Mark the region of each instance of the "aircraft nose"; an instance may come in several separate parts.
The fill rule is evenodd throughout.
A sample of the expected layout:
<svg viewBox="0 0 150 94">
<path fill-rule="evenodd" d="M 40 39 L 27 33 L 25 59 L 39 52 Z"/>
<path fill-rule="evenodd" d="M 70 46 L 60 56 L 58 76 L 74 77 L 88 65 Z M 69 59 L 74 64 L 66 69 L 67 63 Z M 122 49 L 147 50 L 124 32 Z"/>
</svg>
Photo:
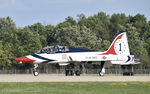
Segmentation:
<svg viewBox="0 0 150 94">
<path fill-rule="evenodd" d="M 21 62 L 27 62 L 32 63 L 36 60 L 33 60 L 27 57 L 19 57 L 21 58 L 17 58 L 14 60 Z"/>
</svg>

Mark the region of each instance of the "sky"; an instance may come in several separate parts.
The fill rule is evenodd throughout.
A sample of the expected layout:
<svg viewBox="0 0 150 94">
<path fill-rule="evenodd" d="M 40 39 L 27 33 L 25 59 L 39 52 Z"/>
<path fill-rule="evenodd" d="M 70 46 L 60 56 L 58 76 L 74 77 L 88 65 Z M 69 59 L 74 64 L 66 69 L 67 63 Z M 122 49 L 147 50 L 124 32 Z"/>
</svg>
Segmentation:
<svg viewBox="0 0 150 94">
<path fill-rule="evenodd" d="M 11 17 L 14 22 L 15 22 L 17 27 L 24 27 L 39 22 L 45 25 L 51 24 L 52 25 L 56 25 L 61 22 L 62 22 L 69 16 L 74 17 L 72 18 L 77 19 L 77 15 L 82 13 L 87 17 L 91 16 L 98 13 L 99 12 L 105 12 L 106 14 L 111 16 L 112 14 L 117 13 L 124 13 L 128 16 L 129 15 L 135 16 L 137 13 L 144 14 L 148 21 L 150 20 L 150 0 L 0 0 L 0 18 L 5 17 Z"/>
</svg>

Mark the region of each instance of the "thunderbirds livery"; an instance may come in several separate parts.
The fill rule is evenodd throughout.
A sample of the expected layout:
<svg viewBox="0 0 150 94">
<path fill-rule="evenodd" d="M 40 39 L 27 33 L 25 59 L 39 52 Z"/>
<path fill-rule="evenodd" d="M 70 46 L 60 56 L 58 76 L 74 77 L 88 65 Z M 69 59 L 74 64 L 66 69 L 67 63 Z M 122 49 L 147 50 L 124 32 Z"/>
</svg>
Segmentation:
<svg viewBox="0 0 150 94">
<path fill-rule="evenodd" d="M 126 32 L 124 32 L 117 35 L 117 36 L 112 43 L 108 50 L 103 52 L 90 50 L 79 48 L 70 47 L 66 46 L 49 46 L 45 48 L 42 49 L 36 53 L 31 55 L 24 56 L 24 57 L 17 58 L 14 60 L 19 61 L 19 63 L 23 62 L 34 63 L 34 68 L 33 73 L 36 77 L 38 74 L 37 70 L 38 64 L 43 63 L 57 63 L 60 65 L 68 65 L 71 63 L 77 64 L 82 62 L 99 61 L 101 62 L 101 65 L 99 75 L 103 76 L 105 72 L 104 63 L 105 65 L 105 61 L 109 61 L 113 64 L 127 65 L 134 64 L 140 64 L 137 62 L 135 62 L 135 59 L 133 55 L 130 55 L 129 47 L 128 44 L 127 39 Z"/>
</svg>

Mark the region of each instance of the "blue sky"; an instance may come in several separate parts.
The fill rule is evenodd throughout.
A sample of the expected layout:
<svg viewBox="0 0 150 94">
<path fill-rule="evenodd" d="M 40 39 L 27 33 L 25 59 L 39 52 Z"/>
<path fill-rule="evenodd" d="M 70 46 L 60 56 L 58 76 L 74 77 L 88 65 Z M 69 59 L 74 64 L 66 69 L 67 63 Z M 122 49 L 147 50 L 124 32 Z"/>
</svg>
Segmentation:
<svg viewBox="0 0 150 94">
<path fill-rule="evenodd" d="M 82 13 L 86 15 L 86 17 L 91 16 L 98 13 L 99 12 L 104 12 L 108 15 L 112 15 L 114 13 L 124 13 L 128 16 L 129 15 L 135 16 L 137 13 L 144 14 L 148 21 L 149 19 L 150 21 L 150 0 L 0 0 L 0 17 L 5 17 L 10 16 L 16 24 L 17 27 L 22 27 L 33 24 L 39 22 L 45 25 L 48 24 L 56 25 L 57 24 L 65 20 L 66 17 L 71 16 L 75 19 L 77 19 L 77 14 L 81 14 Z"/>
</svg>

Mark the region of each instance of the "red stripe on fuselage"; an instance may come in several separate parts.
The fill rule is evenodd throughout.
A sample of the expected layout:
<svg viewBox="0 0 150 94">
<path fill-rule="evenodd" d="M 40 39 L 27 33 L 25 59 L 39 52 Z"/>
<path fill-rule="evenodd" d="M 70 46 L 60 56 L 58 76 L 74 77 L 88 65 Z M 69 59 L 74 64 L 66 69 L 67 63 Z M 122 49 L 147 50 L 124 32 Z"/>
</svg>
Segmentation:
<svg viewBox="0 0 150 94">
<path fill-rule="evenodd" d="M 133 56 L 131 62 L 135 59 L 134 58 Z"/>
</svg>

